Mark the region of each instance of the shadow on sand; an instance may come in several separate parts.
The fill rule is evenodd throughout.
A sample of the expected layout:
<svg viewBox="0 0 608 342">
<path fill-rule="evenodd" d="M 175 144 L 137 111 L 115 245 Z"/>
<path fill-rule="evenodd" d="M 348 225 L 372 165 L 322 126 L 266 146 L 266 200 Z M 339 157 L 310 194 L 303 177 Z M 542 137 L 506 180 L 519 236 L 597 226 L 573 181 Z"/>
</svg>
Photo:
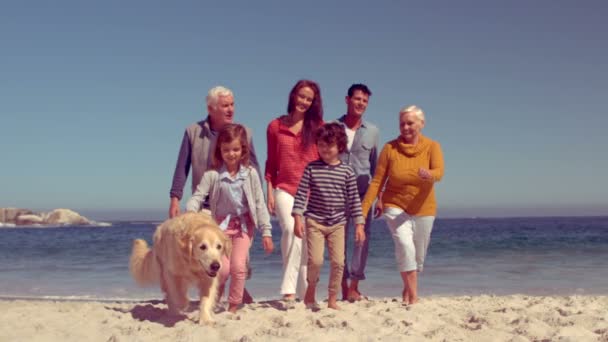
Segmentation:
<svg viewBox="0 0 608 342">
<path fill-rule="evenodd" d="M 135 319 L 141 321 L 147 321 L 161 324 L 166 327 L 172 327 L 181 321 L 188 320 L 194 323 L 198 323 L 198 314 L 200 301 L 190 301 L 188 307 L 183 314 L 174 315 L 170 314 L 165 302 L 161 300 L 152 300 L 136 303 L 131 309 L 107 306 L 106 309 L 131 315 Z M 269 300 L 242 305 L 240 309 L 249 308 L 250 310 L 265 309 L 271 308 L 280 311 L 286 311 L 289 309 L 282 300 Z M 227 311 L 225 302 L 216 306 L 213 310 L 214 314 L 219 314 Z"/>
</svg>

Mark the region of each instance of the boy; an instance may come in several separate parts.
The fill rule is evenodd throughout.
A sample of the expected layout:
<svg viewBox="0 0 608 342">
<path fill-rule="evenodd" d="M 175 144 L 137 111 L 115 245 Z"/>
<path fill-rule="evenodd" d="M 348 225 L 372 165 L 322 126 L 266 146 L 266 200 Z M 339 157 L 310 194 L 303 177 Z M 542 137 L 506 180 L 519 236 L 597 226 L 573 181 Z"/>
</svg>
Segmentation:
<svg viewBox="0 0 608 342">
<path fill-rule="evenodd" d="M 316 140 L 320 159 L 308 164 L 301 179 L 295 198 L 292 214 L 294 218 L 294 233 L 298 238 L 303 238 L 303 228 L 302 215 L 306 216 L 306 235 L 308 251 L 308 272 L 307 279 L 308 285 L 304 300 L 306 307 L 315 311 L 320 310 L 315 298 L 320 270 L 323 264 L 324 242 L 327 241 L 330 259 L 330 279 L 328 289 L 328 308 L 339 310 L 337 297 L 341 287 L 344 265 L 344 251 L 345 245 L 344 232 L 348 212 L 356 224 L 355 241 L 359 244 L 365 240 L 364 223 L 354 170 L 340 161 L 339 156 L 346 149 L 347 137 L 342 126 L 337 123 L 328 123 L 319 128 L 316 133 Z"/>
</svg>

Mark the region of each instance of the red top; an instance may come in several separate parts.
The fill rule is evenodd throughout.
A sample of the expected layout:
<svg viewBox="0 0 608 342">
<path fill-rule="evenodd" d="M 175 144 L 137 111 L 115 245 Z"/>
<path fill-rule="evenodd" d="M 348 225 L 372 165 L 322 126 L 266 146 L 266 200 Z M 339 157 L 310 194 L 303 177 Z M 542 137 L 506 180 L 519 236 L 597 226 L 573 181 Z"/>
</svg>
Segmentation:
<svg viewBox="0 0 608 342">
<path fill-rule="evenodd" d="M 289 127 L 282 123 L 281 118 L 277 118 L 269 123 L 267 130 L 267 157 L 265 169 L 265 180 L 271 183 L 273 187 L 283 190 L 295 197 L 300 180 L 308 163 L 319 158 L 316 144 L 312 144 L 305 150 L 301 148 L 302 140 L 302 135 L 301 131 L 296 134 L 289 130 Z"/>
</svg>

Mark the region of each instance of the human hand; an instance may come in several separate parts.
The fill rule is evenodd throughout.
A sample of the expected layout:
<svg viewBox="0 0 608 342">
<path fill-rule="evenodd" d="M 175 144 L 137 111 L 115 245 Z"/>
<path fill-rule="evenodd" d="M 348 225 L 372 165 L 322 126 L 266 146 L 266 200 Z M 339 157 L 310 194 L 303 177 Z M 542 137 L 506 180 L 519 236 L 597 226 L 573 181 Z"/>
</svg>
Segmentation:
<svg viewBox="0 0 608 342">
<path fill-rule="evenodd" d="M 356 225 L 355 236 L 355 243 L 359 245 L 363 244 L 366 238 L 363 224 L 358 224 Z"/>
<path fill-rule="evenodd" d="M 274 216 L 275 214 L 275 201 L 274 196 L 272 191 L 271 190 L 268 194 L 267 203 L 268 210 L 270 214 Z"/>
<path fill-rule="evenodd" d="M 267 236 L 265 236 L 262 238 L 263 248 L 264 250 L 267 255 L 272 253 L 274 248 L 273 242 L 271 237 Z"/>
<path fill-rule="evenodd" d="M 419 177 L 423 179 L 424 180 L 430 181 L 432 180 L 432 176 L 429 170 L 421 167 L 418 172 Z"/>
<path fill-rule="evenodd" d="M 379 197 L 375 205 L 374 212 L 374 218 L 377 218 L 382 215 L 383 211 L 383 203 L 380 197 Z"/>
<path fill-rule="evenodd" d="M 179 201 L 180 200 L 175 197 L 171 197 L 170 203 L 169 214 L 169 218 L 173 218 L 179 215 L 180 215 L 180 210 Z"/>
<path fill-rule="evenodd" d="M 294 217 L 294 232 L 295 236 L 301 239 L 303 238 L 303 233 L 304 235 L 303 228 L 303 224 L 301 220 L 301 216 L 297 215 L 295 216 Z"/>
</svg>

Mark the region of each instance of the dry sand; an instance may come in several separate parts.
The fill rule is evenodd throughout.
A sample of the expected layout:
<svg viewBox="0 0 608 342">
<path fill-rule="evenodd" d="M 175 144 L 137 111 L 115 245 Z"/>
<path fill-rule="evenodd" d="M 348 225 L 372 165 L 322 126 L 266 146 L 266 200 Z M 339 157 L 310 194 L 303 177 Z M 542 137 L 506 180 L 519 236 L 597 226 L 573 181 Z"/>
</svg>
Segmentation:
<svg viewBox="0 0 608 342">
<path fill-rule="evenodd" d="M 540 297 L 520 295 L 508 296 L 484 296 L 428 297 L 413 306 L 402 306 L 400 302 L 391 298 L 379 298 L 353 303 L 341 302 L 342 311 L 327 310 L 325 302 L 321 303 L 321 311 L 315 312 L 307 311 L 302 303 L 297 303 L 295 308 L 286 310 L 280 301 L 268 301 L 245 305 L 235 316 L 221 309 L 216 310 L 214 326 L 200 326 L 195 321 L 198 316 L 197 303 L 191 302 L 192 310 L 185 316 L 176 318 L 166 315 L 166 306 L 161 302 L 93 302 L 18 300 L 0 300 L 0 341 L 283 341 L 288 340 L 311 341 L 575 341 L 608 341 L 608 296 L 556 296 Z"/>
</svg>

